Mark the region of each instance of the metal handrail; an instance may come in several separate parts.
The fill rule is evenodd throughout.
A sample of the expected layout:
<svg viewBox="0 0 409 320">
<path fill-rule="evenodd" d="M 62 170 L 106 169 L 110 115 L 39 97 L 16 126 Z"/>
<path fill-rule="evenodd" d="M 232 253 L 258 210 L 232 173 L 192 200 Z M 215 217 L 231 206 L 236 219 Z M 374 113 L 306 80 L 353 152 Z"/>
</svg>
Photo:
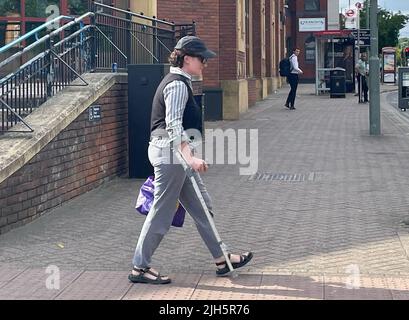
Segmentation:
<svg viewBox="0 0 409 320">
<path fill-rule="evenodd" d="M 90 16 L 93 16 L 94 14 L 93 12 L 89 12 L 77 18 L 65 25 L 44 36 L 33 43 L 22 50 L 7 58 L 0 63 L 0 68 L 14 60 L 33 48 L 44 42 L 50 38 L 54 36 L 68 28 L 76 24 L 81 21 Z M 22 36 L 21 38 L 25 37 L 26 36 Z M 16 40 L 20 40 L 20 37 L 19 39 Z"/>
<path fill-rule="evenodd" d="M 0 63 L 0 68 L 39 45 L 45 42 L 46 46 L 44 50 L 19 67 L 13 72 L 0 80 L 1 92 L 0 96 L 1 124 L 1 131 L 16 132 L 15 130 L 10 130 L 18 121 L 26 126 L 31 133 L 33 129 L 28 123 L 23 120 L 23 117 L 31 113 L 33 109 L 43 103 L 49 98 L 65 87 L 75 85 L 71 82 L 78 77 L 84 84 L 82 85 L 89 85 L 81 75 L 82 72 L 92 71 L 92 63 L 91 53 L 94 52 L 85 46 L 92 46 L 93 33 L 95 29 L 95 24 L 88 25 L 84 25 L 83 20 L 94 16 L 94 12 L 88 12 L 53 31 L 39 39 L 19 52 Z M 75 31 L 67 36 L 64 33 L 67 28 L 79 26 L 79 30 Z M 76 61 L 82 61 L 78 69 L 70 63 L 73 56 Z M 57 35 L 62 35 L 62 40 L 59 39 L 54 45 L 53 40 Z M 83 52 L 85 58 L 76 57 L 77 52 L 79 53 Z M 27 34 L 23 38 L 28 39 Z M 22 41 L 20 37 L 17 42 Z M 19 130 L 18 132 L 28 132 Z M 43 29 L 46 24 L 42 25 Z M 77 86 L 82 84 L 74 84 Z"/>
<path fill-rule="evenodd" d="M 129 19 L 124 18 L 120 17 L 113 17 L 117 20 L 125 22 L 129 22 Z M 154 26 L 154 28 L 158 30 L 164 31 L 168 31 L 171 29 L 166 29 L 156 26 Z M 111 17 L 112 19 L 112 16 L 108 14 L 104 13 L 98 13 L 98 15 L 107 17 Z M 153 27 L 153 26 L 149 26 L 149 27 Z M 131 22 L 135 23 L 134 21 Z M 180 25 L 183 26 L 185 25 Z M 173 26 L 172 24 L 171 26 Z"/>
<path fill-rule="evenodd" d="M 129 63 L 163 63 L 178 39 L 187 34 L 195 34 L 195 23 L 189 24 L 177 24 L 105 5 L 94 1 L 93 12 L 88 12 L 77 18 L 61 16 L 49 21 L 10 43 L 4 47 L 0 48 L 0 53 L 34 35 L 37 40 L 0 62 L 0 68 L 20 57 L 22 65 L 15 67 L 13 72 L 0 79 L 0 118 L 1 128 L 0 133 L 7 131 L 19 122 L 24 124 L 32 133 L 33 129 L 22 119 L 58 92 L 66 87 L 79 84 L 75 84 L 74 79 L 80 79 L 85 85 L 89 85 L 81 75 L 86 72 L 125 69 Z M 66 18 L 71 20 L 38 39 L 39 31 L 56 22 Z M 112 14 L 110 14 L 96 8 L 108 8 Z M 133 21 L 132 16 L 146 21 Z M 121 16 L 126 13 L 126 18 Z"/>
<path fill-rule="evenodd" d="M 159 60 L 145 45 L 136 37 L 135 36 L 132 31 L 131 34 L 134 39 L 135 38 L 136 41 L 151 55 L 153 59 L 155 59 L 158 63 L 159 61 Z"/>
<path fill-rule="evenodd" d="M 148 20 L 149 21 L 162 23 L 170 26 L 174 26 L 176 24 L 162 20 L 154 18 L 152 18 L 139 14 L 129 11 L 117 8 L 111 6 L 96 2 L 94 2 L 95 5 L 101 7 L 105 8 L 126 14 L 128 14 L 134 17 L 135 17 Z"/>
<path fill-rule="evenodd" d="M 95 26 L 96 30 L 100 32 L 100 33 L 114 48 L 127 60 L 128 58 L 110 39 L 106 35 L 99 27 Z"/>
<path fill-rule="evenodd" d="M 23 69 L 27 66 L 34 62 L 36 60 L 43 57 L 48 54 L 50 50 L 48 49 L 47 49 L 29 60 L 18 68 L 14 73 L 15 73 Z M 83 28 L 84 29 L 79 30 L 65 38 L 58 42 L 54 44 L 54 47 L 56 47 L 64 42 L 66 42 L 80 33 L 85 31 L 90 28 L 92 28 L 95 26 L 88 25 Z M 1 79 L 0 80 L 0 84 L 8 79 L 14 74 L 12 73 Z"/>
<path fill-rule="evenodd" d="M 68 19 L 73 20 L 76 18 L 69 16 L 65 16 L 61 15 L 43 24 L 32 30 L 26 34 L 18 38 L 4 46 L 0 48 L 0 54 L 6 51 L 17 44 L 22 42 L 27 39 L 33 35 L 37 34 L 40 31 L 46 28 L 50 25 L 53 24 L 62 19 Z"/>
</svg>

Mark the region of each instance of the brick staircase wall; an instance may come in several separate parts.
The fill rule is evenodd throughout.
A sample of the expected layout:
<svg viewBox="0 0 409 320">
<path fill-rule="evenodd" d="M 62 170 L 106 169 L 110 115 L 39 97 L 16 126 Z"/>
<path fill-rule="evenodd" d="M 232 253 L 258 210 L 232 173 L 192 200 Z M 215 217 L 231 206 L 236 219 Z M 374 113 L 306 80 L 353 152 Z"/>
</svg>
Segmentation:
<svg viewBox="0 0 409 320">
<path fill-rule="evenodd" d="M 93 105 L 101 105 L 102 120 L 89 121 L 88 108 L 84 111 L 28 162 L 0 184 L 0 234 L 31 221 L 53 208 L 73 198 L 99 186 L 104 182 L 118 176 L 128 174 L 128 131 L 127 103 L 128 97 L 126 83 L 118 83 L 113 86 L 94 102 Z"/>
</svg>

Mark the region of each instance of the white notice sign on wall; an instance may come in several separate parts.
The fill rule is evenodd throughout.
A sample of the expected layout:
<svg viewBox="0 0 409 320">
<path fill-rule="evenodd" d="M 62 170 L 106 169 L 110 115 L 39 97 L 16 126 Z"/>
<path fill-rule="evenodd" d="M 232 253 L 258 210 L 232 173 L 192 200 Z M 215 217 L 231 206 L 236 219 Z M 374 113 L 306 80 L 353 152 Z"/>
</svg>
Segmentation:
<svg viewBox="0 0 409 320">
<path fill-rule="evenodd" d="M 326 29 L 325 22 L 325 18 L 299 18 L 299 31 L 302 32 L 321 31 L 325 31 Z"/>
</svg>

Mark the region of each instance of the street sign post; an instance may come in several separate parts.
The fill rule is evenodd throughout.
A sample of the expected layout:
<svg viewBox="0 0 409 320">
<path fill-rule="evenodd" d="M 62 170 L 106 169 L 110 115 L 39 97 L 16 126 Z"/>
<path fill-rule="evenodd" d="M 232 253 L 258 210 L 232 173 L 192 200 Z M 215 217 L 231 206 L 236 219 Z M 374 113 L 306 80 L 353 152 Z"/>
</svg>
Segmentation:
<svg viewBox="0 0 409 320">
<path fill-rule="evenodd" d="M 357 12 L 358 10 L 352 7 L 345 10 L 345 28 L 348 29 L 357 29 L 358 27 L 359 22 L 358 21 L 358 17 Z"/>
<path fill-rule="evenodd" d="M 359 2 L 358 1 L 355 5 L 355 7 L 359 10 L 361 10 L 363 7 L 363 3 Z"/>
</svg>

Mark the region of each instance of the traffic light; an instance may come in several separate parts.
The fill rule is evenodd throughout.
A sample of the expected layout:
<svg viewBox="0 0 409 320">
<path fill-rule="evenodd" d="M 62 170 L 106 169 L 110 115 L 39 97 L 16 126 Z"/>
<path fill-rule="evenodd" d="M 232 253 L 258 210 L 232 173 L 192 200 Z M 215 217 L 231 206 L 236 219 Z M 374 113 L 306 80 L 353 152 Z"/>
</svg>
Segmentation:
<svg viewBox="0 0 409 320">
<path fill-rule="evenodd" d="M 409 58 L 409 47 L 405 48 L 405 54 L 406 58 Z"/>
</svg>

